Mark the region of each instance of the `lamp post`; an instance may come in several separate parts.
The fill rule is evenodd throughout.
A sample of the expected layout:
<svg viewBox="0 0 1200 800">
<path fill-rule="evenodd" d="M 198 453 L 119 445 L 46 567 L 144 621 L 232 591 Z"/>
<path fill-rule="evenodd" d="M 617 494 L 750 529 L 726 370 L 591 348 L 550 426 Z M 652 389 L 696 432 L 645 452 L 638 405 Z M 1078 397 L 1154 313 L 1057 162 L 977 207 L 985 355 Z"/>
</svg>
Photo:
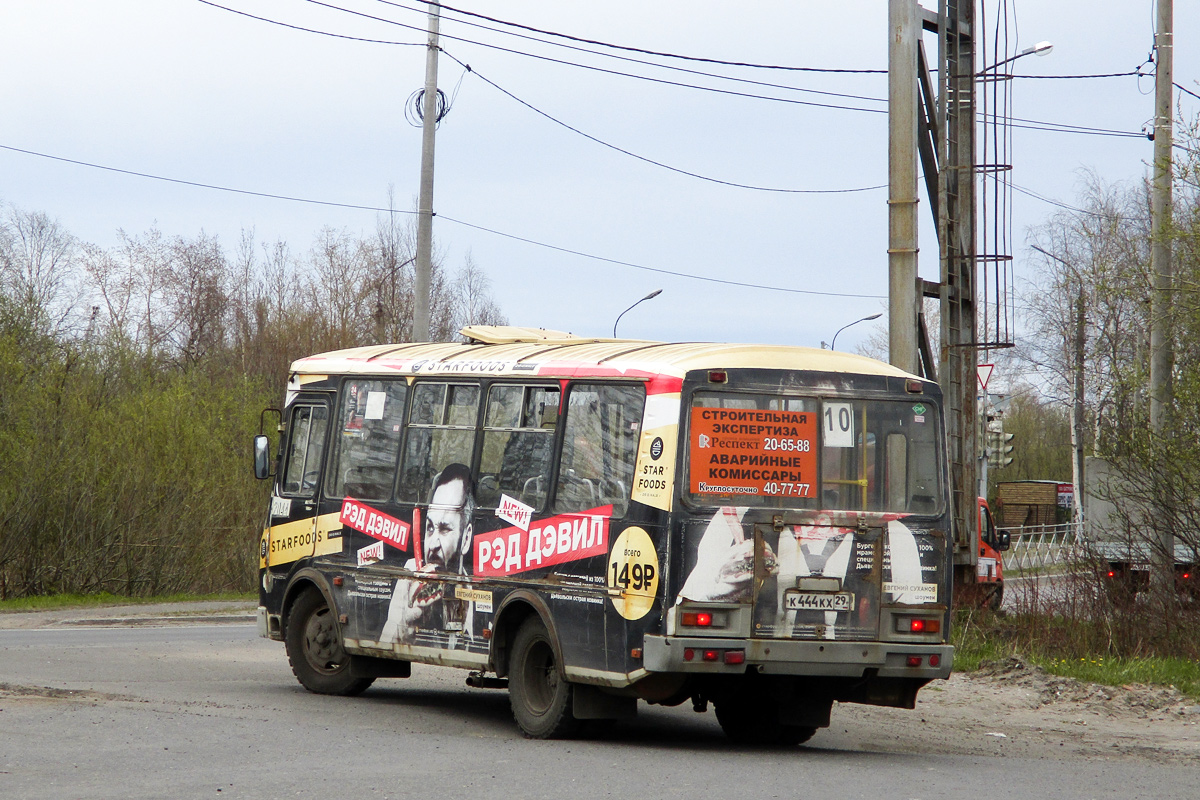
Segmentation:
<svg viewBox="0 0 1200 800">
<path fill-rule="evenodd" d="M 832 339 L 830 346 L 831 351 L 835 350 L 836 340 L 838 334 L 845 329 L 861 322 L 874 320 L 879 318 L 882 316 L 882 312 L 853 321 L 843 326 L 836 331 Z"/>
<path fill-rule="evenodd" d="M 613 338 L 616 338 L 617 334 L 617 325 L 624 314 L 631 310 L 639 304 L 643 302 L 654 298 L 661 294 L 662 289 L 656 289 L 640 299 L 619 314 L 614 322 L 613 333 Z"/>
<path fill-rule="evenodd" d="M 981 75 L 1007 63 L 1009 63 L 1027 55 L 1033 55 L 1044 56 L 1052 52 L 1054 45 L 1048 41 L 1042 41 L 992 65 L 984 68 L 977 74 Z"/>
</svg>

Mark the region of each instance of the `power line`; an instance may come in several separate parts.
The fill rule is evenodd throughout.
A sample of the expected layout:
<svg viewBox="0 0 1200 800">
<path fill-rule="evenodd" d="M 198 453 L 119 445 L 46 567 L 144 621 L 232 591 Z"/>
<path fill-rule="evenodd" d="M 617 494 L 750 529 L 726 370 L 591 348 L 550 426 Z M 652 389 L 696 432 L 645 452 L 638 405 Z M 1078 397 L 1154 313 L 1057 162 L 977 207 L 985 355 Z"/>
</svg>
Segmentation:
<svg viewBox="0 0 1200 800">
<path fill-rule="evenodd" d="M 756 186 L 719 179 L 675 167 L 630 151 L 584 132 L 538 108 L 499 85 L 443 49 L 442 53 L 466 70 L 511 99 L 539 115 L 564 128 L 593 142 L 635 159 L 676 173 L 725 186 L 775 193 L 802 194 L 830 194 L 853 193 L 885 188 L 886 184 L 848 189 L 796 189 Z"/>
<path fill-rule="evenodd" d="M 886 98 L 881 98 L 800 87 L 699 70 L 611 53 L 540 38 L 442 15 L 441 20 L 514 37 L 541 44 L 645 66 L 768 88 L 872 102 L 886 102 Z M 383 4 L 420 14 L 425 14 L 425 10 L 400 3 L 377 0 Z"/>
<path fill-rule="evenodd" d="M 440 219 L 524 243 L 611 264 L 698 281 L 785 293 L 835 297 L 878 299 L 886 296 L 880 295 L 828 292 L 735 281 L 651 267 L 631 262 L 608 258 L 547 243 L 490 228 L 443 215 L 437 214 Z M 0 150 L 8 151 L 110 172 L 164 182 L 236 194 L 315 205 L 392 214 L 400 213 L 414 216 L 417 212 L 365 205 L 322 200 L 242 189 L 163 176 L 88 162 L 1 144 Z"/>
<path fill-rule="evenodd" d="M 449 217 L 443 214 L 438 214 L 440 219 L 506 238 L 531 244 L 557 251 L 604 262 L 656 273 L 725 285 L 790 293 L 831 297 L 878 299 L 885 299 L 886 295 L 828 292 L 781 287 L 708 277 L 651 267 L 595 255 L 521 237 Z"/>
<path fill-rule="evenodd" d="M 1123 131 L 1086 126 L 1082 126 L 1015 117 L 1008 118 L 979 115 L 980 120 L 986 122 L 997 120 L 1010 123 L 1012 127 L 1025 129 L 1042 130 L 1051 132 L 1072 133 L 1083 135 L 1096 135 L 1120 138 L 1145 138 L 1145 134 L 1140 132 Z"/>
<path fill-rule="evenodd" d="M 720 185 L 765 192 L 797 194 L 833 194 L 861 192 L 885 188 L 886 184 L 848 189 L 794 189 L 758 186 L 719 179 L 675 167 L 630 151 L 586 133 L 536 107 L 479 73 L 447 51 L 440 48 L 442 53 L 500 92 L 543 117 L 589 140 L 630 157 L 673 172 Z M 276 24 L 295 30 L 381 44 L 409 44 L 346 36 L 284 23 L 232 9 L 208 0 L 197 0 L 206 5 L 260 21 Z"/>
<path fill-rule="evenodd" d="M 1096 74 L 1056 75 L 1036 75 L 1014 74 L 1009 75 L 1006 77 L 1017 79 L 1048 80 L 1085 79 L 1100 79 L 1139 76 L 1143 75 L 1137 70 L 1124 72 Z"/>
<path fill-rule="evenodd" d="M 789 66 L 730 61 L 685 55 L 626 46 L 568 35 L 563 33 L 536 28 L 460 9 L 432 1 L 433 6 L 467 16 L 544 35 L 557 37 L 580 43 L 600 46 L 623 51 L 702 63 L 707 63 L 728 66 L 770 70 L 805 72 L 851 74 L 887 74 L 887 69 L 845 69 Z M 376 0 L 386 5 L 406 7 L 388 0 Z"/>
<path fill-rule="evenodd" d="M 227 187 L 182 179 L 167 177 L 93 163 L 0 144 L 0 149 L 66 163 L 122 174 L 165 182 L 237 194 L 302 203 L 359 210 L 365 210 L 394 213 L 417 214 L 413 211 L 401 211 L 377 207 L 320 200 Z"/>
<path fill-rule="evenodd" d="M 500 51 L 558 64 L 667 85 L 740 97 L 823 108 L 881 114 L 888 113 L 886 109 L 866 108 L 808 101 L 754 94 L 669 80 L 588 65 L 512 49 L 442 33 L 441 37 Z M 425 44 L 361 38 L 298 26 L 232 9 L 208 0 L 197 0 L 206 5 L 260 21 L 304 32 L 370 43 L 409 46 L 425 46 Z M 1022 120 L 1025 124 L 1017 124 L 1013 127 L 1062 133 L 1078 133 L 1084 135 L 1103 135 L 1119 137 L 1142 138 L 1143 134 L 1032 120 Z M 315 0 L 304 0 L 315 5 L 420 32 L 424 29 Z M 884 98 L 874 98 L 858 95 L 845 95 L 771 84 L 764 85 L 798 91 L 813 92 L 876 102 L 885 102 Z M 1049 76 L 1043 77 L 1113 77 L 1138 74 L 1134 72 L 1103 75 Z M 387 3 L 403 8 L 408 8 L 395 3 Z M 720 78 L 727 76 L 713 76 Z M 762 85 L 758 82 L 749 82 Z"/>
<path fill-rule="evenodd" d="M 575 67 L 601 73 L 637 79 L 654 83 L 732 96 L 806 106 L 871 113 L 886 114 L 886 109 L 864 108 L 756 94 L 671 80 L 579 63 L 514 49 L 449 34 L 440 34 L 440 38 L 452 40 L 535 59 L 546 62 Z M 345 8 L 318 0 L 304 0 L 314 5 L 419 32 L 424 32 L 423 28 Z"/>
<path fill-rule="evenodd" d="M 425 47 L 425 43 L 383 40 L 352 36 L 300 26 L 251 14 L 247 12 L 221 5 L 210 0 L 196 0 L 202 4 L 241 16 L 298 31 L 317 34 L 346 40 L 377 44 Z"/>
<path fill-rule="evenodd" d="M 1098 212 L 1076 207 L 1055 199 L 1049 198 L 1029 189 L 1010 182 L 1009 184 L 1014 190 L 1038 200 L 1065 210 L 1098 218 L 1107 218 L 1108 215 Z"/>
<path fill-rule="evenodd" d="M 1173 86 L 1183 92 L 1197 99 L 1200 99 L 1200 95 L 1193 91 L 1186 88 L 1178 83 L 1173 82 Z"/>
</svg>

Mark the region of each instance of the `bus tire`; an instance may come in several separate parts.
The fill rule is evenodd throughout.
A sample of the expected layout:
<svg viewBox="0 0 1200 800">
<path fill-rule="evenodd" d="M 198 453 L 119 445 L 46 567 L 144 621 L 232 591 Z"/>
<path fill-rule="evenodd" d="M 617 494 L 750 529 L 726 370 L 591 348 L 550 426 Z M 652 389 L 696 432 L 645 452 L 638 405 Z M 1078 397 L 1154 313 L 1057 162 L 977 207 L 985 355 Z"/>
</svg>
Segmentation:
<svg viewBox="0 0 1200 800">
<path fill-rule="evenodd" d="M 314 587 L 303 591 L 293 604 L 288 615 L 285 636 L 285 647 L 293 673 L 301 684 L 308 690 L 316 693 L 349 696 L 359 694 L 371 685 L 375 678 L 352 677 L 350 666 L 350 656 L 343 651 L 340 627 L 334 614 L 323 594 Z"/>
<path fill-rule="evenodd" d="M 744 697 L 739 695 L 731 697 L 715 703 L 715 711 L 718 723 L 729 740 L 740 745 L 767 745 L 781 742 L 783 734 L 774 709 L 765 702 L 753 702 L 759 698 Z"/>
<path fill-rule="evenodd" d="M 572 716 L 571 685 L 564 678 L 554 644 L 539 617 L 531 616 L 522 623 L 513 642 L 509 666 L 509 691 L 513 715 L 525 737 L 537 739 L 561 738 L 576 733 L 582 725 Z"/>
<path fill-rule="evenodd" d="M 812 726 L 788 725 L 780 725 L 780 729 L 777 743 L 788 746 L 796 746 L 804 743 L 813 737 L 819 728 Z"/>
</svg>

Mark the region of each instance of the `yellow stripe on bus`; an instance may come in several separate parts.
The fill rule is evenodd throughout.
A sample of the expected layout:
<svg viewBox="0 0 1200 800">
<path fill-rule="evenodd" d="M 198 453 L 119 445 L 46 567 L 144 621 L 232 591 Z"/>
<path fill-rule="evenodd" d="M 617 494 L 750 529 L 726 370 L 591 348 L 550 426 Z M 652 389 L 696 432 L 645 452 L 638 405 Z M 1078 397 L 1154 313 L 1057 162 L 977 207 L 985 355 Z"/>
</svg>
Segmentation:
<svg viewBox="0 0 1200 800">
<path fill-rule="evenodd" d="M 264 534 L 267 544 L 265 561 L 260 559 L 263 566 L 274 566 L 293 562 L 305 557 L 324 555 L 340 552 L 342 548 L 342 541 L 340 537 L 329 538 L 330 531 L 341 531 L 340 514 L 336 512 L 319 516 L 315 521 L 311 518 L 297 520 L 272 526 Z"/>
</svg>

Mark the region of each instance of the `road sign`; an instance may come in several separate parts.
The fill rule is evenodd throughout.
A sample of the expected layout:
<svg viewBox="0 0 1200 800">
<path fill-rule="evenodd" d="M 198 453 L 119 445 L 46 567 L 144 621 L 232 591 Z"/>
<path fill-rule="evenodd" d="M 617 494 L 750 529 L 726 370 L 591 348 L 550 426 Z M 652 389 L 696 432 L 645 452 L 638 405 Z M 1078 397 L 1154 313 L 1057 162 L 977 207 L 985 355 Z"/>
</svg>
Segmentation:
<svg viewBox="0 0 1200 800">
<path fill-rule="evenodd" d="M 982 390 L 986 392 L 988 383 L 994 369 L 994 364 L 979 364 L 977 367 L 977 375 Z"/>
</svg>

